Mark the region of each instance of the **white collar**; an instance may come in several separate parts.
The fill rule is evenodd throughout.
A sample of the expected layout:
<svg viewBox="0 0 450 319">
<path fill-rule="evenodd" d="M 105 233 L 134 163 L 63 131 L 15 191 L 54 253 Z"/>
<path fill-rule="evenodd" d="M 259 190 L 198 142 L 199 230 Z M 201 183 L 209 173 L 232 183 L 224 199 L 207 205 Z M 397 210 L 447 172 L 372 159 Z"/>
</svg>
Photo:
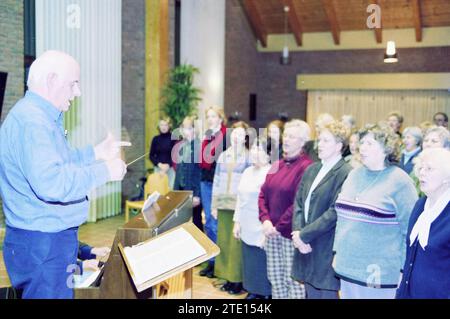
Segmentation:
<svg viewBox="0 0 450 319">
<path fill-rule="evenodd" d="M 441 195 L 432 207 L 431 206 L 429 199 L 427 199 L 424 206 L 424 210 L 419 217 L 416 222 L 411 232 L 410 237 L 410 246 L 412 246 L 417 237 L 420 244 L 424 250 L 428 243 L 430 229 L 432 224 L 439 216 L 448 204 L 450 199 L 450 189 L 449 189 Z"/>
<path fill-rule="evenodd" d="M 322 161 L 321 160 L 322 166 L 322 167 L 327 169 L 330 168 L 334 167 L 342 158 L 342 156 L 343 155 L 339 154 L 338 155 L 332 158 L 326 162 Z"/>
<path fill-rule="evenodd" d="M 413 150 L 408 152 L 408 151 L 405 150 L 407 149 L 403 150 L 403 154 L 408 157 L 411 157 L 420 151 L 421 149 L 422 148 L 418 147 L 417 148 Z"/>
</svg>

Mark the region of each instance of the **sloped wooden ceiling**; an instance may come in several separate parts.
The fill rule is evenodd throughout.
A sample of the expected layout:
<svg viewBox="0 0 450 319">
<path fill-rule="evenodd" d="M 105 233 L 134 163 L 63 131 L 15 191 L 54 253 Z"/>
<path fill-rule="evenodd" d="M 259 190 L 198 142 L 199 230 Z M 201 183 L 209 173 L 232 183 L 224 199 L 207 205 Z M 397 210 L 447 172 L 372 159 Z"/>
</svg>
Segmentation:
<svg viewBox="0 0 450 319">
<path fill-rule="evenodd" d="M 284 13 L 284 5 L 290 8 L 288 15 L 288 32 L 294 35 L 298 45 L 302 45 L 302 34 L 310 32 L 332 32 L 334 44 L 339 44 L 341 31 L 362 30 L 367 30 L 367 19 L 371 13 L 366 11 L 370 4 L 376 4 L 380 6 L 382 24 L 381 29 L 374 29 L 374 36 L 378 44 L 382 42 L 382 29 L 394 29 L 415 28 L 416 41 L 420 42 L 422 38 L 422 27 L 435 27 L 450 26 L 450 0 L 241 0 L 241 1 L 256 37 L 261 43 L 264 48 L 267 44 L 267 35 L 272 34 L 285 34 Z"/>
</svg>

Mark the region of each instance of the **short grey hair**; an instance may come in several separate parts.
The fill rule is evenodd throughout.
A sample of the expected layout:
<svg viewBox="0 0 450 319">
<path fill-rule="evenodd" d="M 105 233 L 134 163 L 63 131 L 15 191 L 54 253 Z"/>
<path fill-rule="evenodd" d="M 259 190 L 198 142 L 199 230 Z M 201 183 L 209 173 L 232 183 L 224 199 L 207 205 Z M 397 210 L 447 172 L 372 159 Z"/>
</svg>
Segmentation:
<svg viewBox="0 0 450 319">
<path fill-rule="evenodd" d="M 409 134 L 415 138 L 416 142 L 416 143 L 419 147 L 422 143 L 423 138 L 422 131 L 419 127 L 406 127 L 403 132 L 403 136 Z"/>
<path fill-rule="evenodd" d="M 284 130 L 289 129 L 287 128 L 295 127 L 299 129 L 300 135 L 305 142 L 310 140 L 311 138 L 311 129 L 310 127 L 305 121 L 297 119 L 293 119 L 291 120 L 285 124 Z"/>
<path fill-rule="evenodd" d="M 425 137 L 431 133 L 432 133 L 436 132 L 441 140 L 444 147 L 444 148 L 449 149 L 450 149 L 450 132 L 444 127 L 433 126 L 426 131 Z"/>
<path fill-rule="evenodd" d="M 356 121 L 354 117 L 352 115 L 348 114 L 347 115 L 343 115 L 341 118 L 341 121 L 345 123 L 343 124 L 347 123 L 351 126 L 350 129 L 353 129 L 356 125 Z"/>
</svg>

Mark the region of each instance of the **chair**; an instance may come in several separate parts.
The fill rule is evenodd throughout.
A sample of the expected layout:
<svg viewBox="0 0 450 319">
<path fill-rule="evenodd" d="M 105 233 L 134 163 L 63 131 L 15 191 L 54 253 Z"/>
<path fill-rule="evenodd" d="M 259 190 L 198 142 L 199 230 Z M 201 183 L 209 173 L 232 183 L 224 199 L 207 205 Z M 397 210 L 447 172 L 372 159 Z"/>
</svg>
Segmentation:
<svg viewBox="0 0 450 319">
<path fill-rule="evenodd" d="M 144 187 L 144 199 L 147 199 L 153 192 L 158 191 L 161 195 L 165 195 L 170 191 L 169 186 L 168 176 L 166 174 L 156 173 L 151 173 L 148 177 Z M 131 209 L 143 210 L 142 209 L 144 205 L 144 201 L 134 201 L 126 200 L 125 207 L 125 223 L 129 222 L 129 214 Z"/>
</svg>

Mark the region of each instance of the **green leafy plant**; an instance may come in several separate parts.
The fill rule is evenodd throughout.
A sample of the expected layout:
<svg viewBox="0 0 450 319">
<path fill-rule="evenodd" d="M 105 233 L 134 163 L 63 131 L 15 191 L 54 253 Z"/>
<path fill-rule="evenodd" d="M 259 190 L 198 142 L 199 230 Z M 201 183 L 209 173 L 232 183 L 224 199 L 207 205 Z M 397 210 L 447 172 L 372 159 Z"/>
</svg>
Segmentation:
<svg viewBox="0 0 450 319">
<path fill-rule="evenodd" d="M 167 83 L 162 89 L 161 100 L 162 102 L 161 109 L 166 116 L 170 117 L 174 128 L 178 128 L 185 117 L 194 115 L 197 111 L 197 105 L 201 100 L 200 96 L 201 90 L 193 86 L 194 75 L 199 73 L 199 69 L 189 64 L 182 64 L 172 69 L 169 73 Z"/>
</svg>

